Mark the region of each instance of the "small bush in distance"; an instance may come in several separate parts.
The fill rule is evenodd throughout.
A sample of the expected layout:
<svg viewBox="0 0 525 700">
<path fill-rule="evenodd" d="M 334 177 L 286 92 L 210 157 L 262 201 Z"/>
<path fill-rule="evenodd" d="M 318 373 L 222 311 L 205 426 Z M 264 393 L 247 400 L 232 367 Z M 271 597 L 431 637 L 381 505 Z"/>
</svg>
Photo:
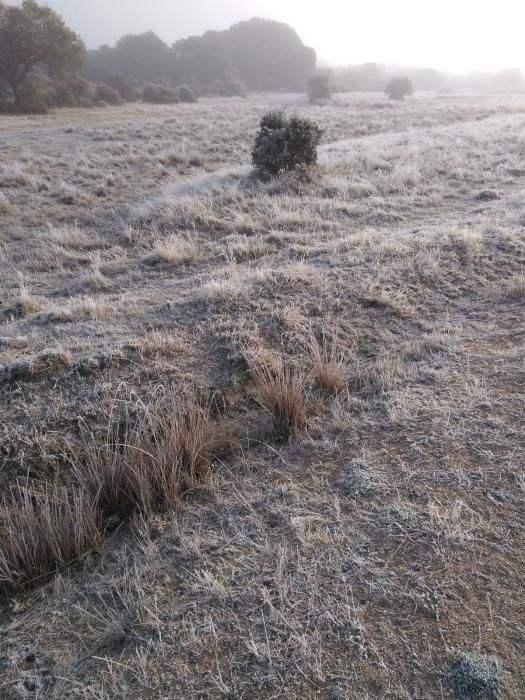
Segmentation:
<svg viewBox="0 0 525 700">
<path fill-rule="evenodd" d="M 317 161 L 317 150 L 322 134 L 320 127 L 314 121 L 296 115 L 289 117 L 282 111 L 270 111 L 262 117 L 252 152 L 252 161 L 254 166 L 263 173 L 273 175 L 286 171 L 291 171 L 299 167 L 310 167 L 315 165 Z"/>
<path fill-rule="evenodd" d="M 121 95 L 113 88 L 106 84 L 102 83 L 97 85 L 95 91 L 94 96 L 95 102 L 105 103 L 111 105 L 118 105 L 122 103 Z"/>
<path fill-rule="evenodd" d="M 328 75 L 317 74 L 311 77 L 308 81 L 308 96 L 311 103 L 314 103 L 320 101 L 331 100 L 331 89 Z"/>
<path fill-rule="evenodd" d="M 137 99 L 137 95 L 134 87 L 124 75 L 114 75 L 105 80 L 106 84 L 118 92 L 122 100 L 126 102 L 135 102 Z"/>
<path fill-rule="evenodd" d="M 18 104 L 17 111 L 24 114 L 45 114 L 48 110 L 48 106 L 45 89 L 42 81 L 30 79 L 25 81 L 18 94 Z"/>
<path fill-rule="evenodd" d="M 176 90 L 176 94 L 180 102 L 187 103 L 193 103 L 197 102 L 197 96 L 194 90 L 190 86 L 186 85 L 180 85 Z"/>
<path fill-rule="evenodd" d="M 88 97 L 90 90 L 90 86 L 89 82 L 75 75 L 70 75 L 62 79 L 49 84 L 47 92 L 47 101 L 50 107 L 76 107 L 81 106 L 82 101 Z"/>
<path fill-rule="evenodd" d="M 393 78 L 388 84 L 385 89 L 385 93 L 389 96 L 390 99 L 403 100 L 405 96 L 413 95 L 414 90 L 411 81 L 407 78 Z"/>
<path fill-rule="evenodd" d="M 143 87 L 142 102 L 156 104 L 175 104 L 179 102 L 179 99 L 174 90 L 163 85 L 150 83 Z"/>
</svg>

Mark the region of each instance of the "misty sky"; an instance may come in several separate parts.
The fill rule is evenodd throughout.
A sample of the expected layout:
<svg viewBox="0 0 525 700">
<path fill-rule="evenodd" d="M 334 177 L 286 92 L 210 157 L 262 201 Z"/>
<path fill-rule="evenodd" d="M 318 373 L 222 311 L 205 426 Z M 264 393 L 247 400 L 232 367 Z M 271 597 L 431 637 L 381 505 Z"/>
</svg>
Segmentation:
<svg viewBox="0 0 525 700">
<path fill-rule="evenodd" d="M 121 35 L 152 29 L 168 43 L 189 35 L 202 33 L 208 29 L 223 29 L 242 19 L 259 16 L 288 22 L 297 30 L 305 42 L 317 50 L 320 61 L 337 65 L 374 61 L 393 64 L 409 64 L 462 72 L 474 69 L 489 70 L 518 67 L 525 71 L 525 45 L 523 38 L 525 23 L 525 2 L 520 0 L 389 0 L 51 0 L 45 0 L 47 4 L 61 14 L 69 25 L 82 35 L 90 49 L 105 43 L 113 44 Z M 17 5 L 20 0 L 7 0 Z"/>
</svg>

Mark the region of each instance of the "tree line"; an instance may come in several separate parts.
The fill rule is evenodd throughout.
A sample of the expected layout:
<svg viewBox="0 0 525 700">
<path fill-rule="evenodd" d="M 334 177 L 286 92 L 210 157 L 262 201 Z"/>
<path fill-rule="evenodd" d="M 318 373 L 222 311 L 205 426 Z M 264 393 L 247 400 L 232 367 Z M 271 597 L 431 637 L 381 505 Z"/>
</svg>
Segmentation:
<svg viewBox="0 0 525 700">
<path fill-rule="evenodd" d="M 150 96 L 152 101 L 192 101 L 197 94 L 243 95 L 248 90 L 304 90 L 307 79 L 316 71 L 316 55 L 314 49 L 306 47 L 295 30 L 283 23 L 256 18 L 236 24 L 224 31 L 214 31 L 180 40 L 169 46 L 152 32 L 124 36 L 113 47 L 105 46 L 87 52 L 81 38 L 68 28 L 57 13 L 33 0 L 24 0 L 19 7 L 9 6 L 0 0 L 0 106 L 22 112 L 42 111 L 47 106 L 81 106 Z"/>
<path fill-rule="evenodd" d="M 307 79 L 316 71 L 316 55 L 314 49 L 305 46 L 296 32 L 286 24 L 269 20 L 256 18 L 233 25 L 226 31 L 209 31 L 201 36 L 194 36 L 177 41 L 170 47 L 152 32 L 122 37 L 114 47 L 103 46 L 96 50 L 88 52 L 83 72 L 88 79 L 103 81 L 110 75 L 119 74 L 123 75 L 137 85 L 161 80 L 173 85 L 187 84 L 214 92 L 229 91 L 235 94 L 244 90 L 303 90 Z"/>
<path fill-rule="evenodd" d="M 333 91 L 385 91 L 392 97 L 399 99 L 412 93 L 413 89 L 450 91 L 454 88 L 472 87 L 480 89 L 513 90 L 525 88 L 523 77 L 519 71 L 510 69 L 494 75 L 472 74 L 463 78 L 447 75 L 431 69 L 404 69 L 402 78 L 387 67 L 376 63 L 316 71 L 316 53 L 304 44 L 295 30 L 283 23 L 257 18 L 237 23 L 225 31 L 209 31 L 201 35 L 179 40 L 169 46 L 153 32 L 124 36 L 112 47 L 106 45 L 88 52 L 81 38 L 68 27 L 57 13 L 33 0 L 23 0 L 20 6 L 8 6 L 0 0 L 0 111 L 43 112 L 49 107 L 87 107 L 136 100 L 163 103 L 195 100 L 200 95 L 243 95 L 248 91 L 303 91 L 310 79 L 309 92 L 311 101 L 327 99 Z"/>
</svg>

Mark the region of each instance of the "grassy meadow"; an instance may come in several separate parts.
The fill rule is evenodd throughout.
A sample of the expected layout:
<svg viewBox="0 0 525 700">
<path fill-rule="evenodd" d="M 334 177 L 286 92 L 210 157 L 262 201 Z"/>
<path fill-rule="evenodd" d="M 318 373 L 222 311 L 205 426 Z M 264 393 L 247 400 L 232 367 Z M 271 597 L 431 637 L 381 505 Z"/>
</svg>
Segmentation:
<svg viewBox="0 0 525 700">
<path fill-rule="evenodd" d="M 419 95 L 398 103 L 374 94 L 338 94 L 328 106 L 310 105 L 298 94 L 270 94 L 166 106 L 135 104 L 91 110 L 71 109 L 33 117 L 0 117 L 0 698 L 262 698 L 342 700 L 525 697 L 524 399 L 525 362 L 525 95 Z M 260 116 L 276 106 L 314 118 L 324 131 L 316 170 L 261 179 L 251 171 L 250 153 Z"/>
</svg>

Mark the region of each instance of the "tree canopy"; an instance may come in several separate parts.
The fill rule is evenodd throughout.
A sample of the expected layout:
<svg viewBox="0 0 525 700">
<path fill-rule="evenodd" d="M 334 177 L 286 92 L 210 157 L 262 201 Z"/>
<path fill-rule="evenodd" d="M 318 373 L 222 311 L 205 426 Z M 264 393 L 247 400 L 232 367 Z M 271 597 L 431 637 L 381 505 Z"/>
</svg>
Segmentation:
<svg viewBox="0 0 525 700">
<path fill-rule="evenodd" d="M 7 6 L 0 0 L 0 76 L 13 92 L 16 108 L 22 88 L 36 67 L 45 68 L 51 76 L 59 76 L 66 71 L 80 68 L 84 57 L 85 48 L 81 38 L 67 27 L 61 17 L 50 8 L 38 5 L 34 0 L 24 0 L 20 7 Z"/>
<path fill-rule="evenodd" d="M 84 72 L 89 79 L 103 80 L 114 73 L 122 74 L 136 82 L 154 81 L 163 77 L 175 84 L 188 83 L 205 86 L 221 81 L 225 83 L 241 81 L 251 90 L 286 89 L 303 90 L 307 79 L 315 71 L 316 61 L 315 51 L 305 46 L 296 32 L 286 24 L 257 18 L 239 23 L 224 31 L 209 31 L 201 36 L 194 36 L 175 42 L 171 49 L 152 32 L 134 36 L 123 37 L 114 48 L 105 46 L 89 53 Z"/>
</svg>

